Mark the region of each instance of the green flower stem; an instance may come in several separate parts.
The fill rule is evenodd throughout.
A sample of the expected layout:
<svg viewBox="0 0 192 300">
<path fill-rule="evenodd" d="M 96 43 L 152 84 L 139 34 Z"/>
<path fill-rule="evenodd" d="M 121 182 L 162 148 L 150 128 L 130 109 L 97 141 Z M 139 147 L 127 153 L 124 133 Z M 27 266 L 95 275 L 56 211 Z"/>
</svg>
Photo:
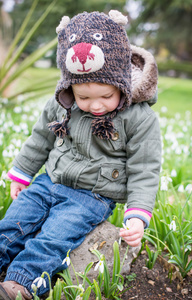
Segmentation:
<svg viewBox="0 0 192 300">
<path fill-rule="evenodd" d="M 165 246 L 163 247 L 166 247 L 170 254 L 173 255 L 172 251 L 170 250 L 168 246 L 159 239 L 156 237 L 146 232 L 145 234 L 157 240 Z"/>
</svg>

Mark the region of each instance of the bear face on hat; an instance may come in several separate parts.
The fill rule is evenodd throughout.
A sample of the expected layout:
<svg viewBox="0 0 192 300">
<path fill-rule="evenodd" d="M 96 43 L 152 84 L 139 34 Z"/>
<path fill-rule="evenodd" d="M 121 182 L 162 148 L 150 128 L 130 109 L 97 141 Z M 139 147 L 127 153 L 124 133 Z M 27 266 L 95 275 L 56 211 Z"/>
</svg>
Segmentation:
<svg viewBox="0 0 192 300">
<path fill-rule="evenodd" d="M 129 106 L 131 103 L 131 49 L 125 29 L 119 24 L 126 23 L 125 17 L 121 13 L 117 12 L 120 20 L 116 21 L 106 14 L 96 12 L 90 13 L 84 12 L 71 19 L 64 17 L 57 29 L 58 35 L 58 39 L 57 62 L 58 66 L 61 70 L 61 79 L 58 84 L 56 91 L 56 99 L 63 107 L 67 109 L 72 106 L 73 100 L 72 96 L 70 96 L 71 91 L 70 86 L 74 84 L 90 82 L 96 82 L 114 85 L 125 95 L 123 104 L 120 106 Z"/>
</svg>

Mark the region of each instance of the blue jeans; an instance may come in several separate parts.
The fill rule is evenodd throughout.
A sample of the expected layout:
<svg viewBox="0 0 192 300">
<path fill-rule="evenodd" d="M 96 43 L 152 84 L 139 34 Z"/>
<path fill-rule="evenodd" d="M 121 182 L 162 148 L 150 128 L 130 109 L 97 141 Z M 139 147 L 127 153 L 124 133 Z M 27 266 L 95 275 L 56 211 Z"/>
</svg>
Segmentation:
<svg viewBox="0 0 192 300">
<path fill-rule="evenodd" d="M 9 265 L 5 280 L 13 280 L 26 287 L 32 293 L 31 285 L 35 278 L 39 277 L 44 271 L 48 272 L 51 277 L 58 272 L 67 267 L 66 264 L 62 265 L 63 260 L 66 256 L 69 249 L 73 250 L 79 246 L 84 240 L 86 235 L 90 232 L 100 223 L 105 220 L 111 215 L 115 205 L 111 199 L 94 194 L 90 191 L 81 189 L 75 190 L 60 184 L 53 184 L 47 174 L 39 175 L 29 188 L 21 191 L 17 199 L 13 201 L 6 214 L 3 220 L 0 221 L 0 272 Z M 49 288 L 47 277 L 46 275 L 47 287 L 41 286 L 38 290 L 37 295 L 43 295 Z M 37 233 L 41 228 L 41 232 Z"/>
</svg>

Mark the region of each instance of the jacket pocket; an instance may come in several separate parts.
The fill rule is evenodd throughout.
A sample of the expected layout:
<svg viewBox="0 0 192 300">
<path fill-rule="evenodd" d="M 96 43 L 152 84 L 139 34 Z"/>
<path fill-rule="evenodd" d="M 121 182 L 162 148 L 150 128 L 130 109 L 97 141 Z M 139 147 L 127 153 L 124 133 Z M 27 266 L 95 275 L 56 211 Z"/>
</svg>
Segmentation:
<svg viewBox="0 0 192 300">
<path fill-rule="evenodd" d="M 126 173 L 125 166 L 121 164 L 105 164 L 101 166 L 96 184 L 92 191 L 92 192 L 100 194 L 104 196 L 109 197 L 115 200 L 121 200 L 125 199 L 127 192 L 127 178 Z"/>
<path fill-rule="evenodd" d="M 61 139 L 57 138 L 55 142 L 54 147 L 49 154 L 48 163 L 50 167 L 51 171 L 54 171 L 57 167 L 58 162 L 62 156 L 68 152 L 72 149 L 71 143 L 69 139 L 70 138 Z"/>
</svg>

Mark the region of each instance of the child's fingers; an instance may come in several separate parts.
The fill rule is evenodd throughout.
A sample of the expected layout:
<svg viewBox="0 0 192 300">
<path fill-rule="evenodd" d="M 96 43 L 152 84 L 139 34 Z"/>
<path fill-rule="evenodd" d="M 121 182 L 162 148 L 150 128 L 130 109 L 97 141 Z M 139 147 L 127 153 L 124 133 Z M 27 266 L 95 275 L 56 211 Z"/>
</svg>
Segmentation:
<svg viewBox="0 0 192 300">
<path fill-rule="evenodd" d="M 144 233 L 142 232 L 136 228 L 133 228 L 128 230 L 121 228 L 120 231 L 120 235 L 123 237 L 128 236 L 132 236 L 138 233 L 141 235 Z"/>
<path fill-rule="evenodd" d="M 136 239 L 132 241 L 130 241 L 125 238 L 124 237 L 125 242 L 129 245 L 133 247 L 135 247 L 139 246 L 141 242 L 141 238 Z"/>
</svg>

